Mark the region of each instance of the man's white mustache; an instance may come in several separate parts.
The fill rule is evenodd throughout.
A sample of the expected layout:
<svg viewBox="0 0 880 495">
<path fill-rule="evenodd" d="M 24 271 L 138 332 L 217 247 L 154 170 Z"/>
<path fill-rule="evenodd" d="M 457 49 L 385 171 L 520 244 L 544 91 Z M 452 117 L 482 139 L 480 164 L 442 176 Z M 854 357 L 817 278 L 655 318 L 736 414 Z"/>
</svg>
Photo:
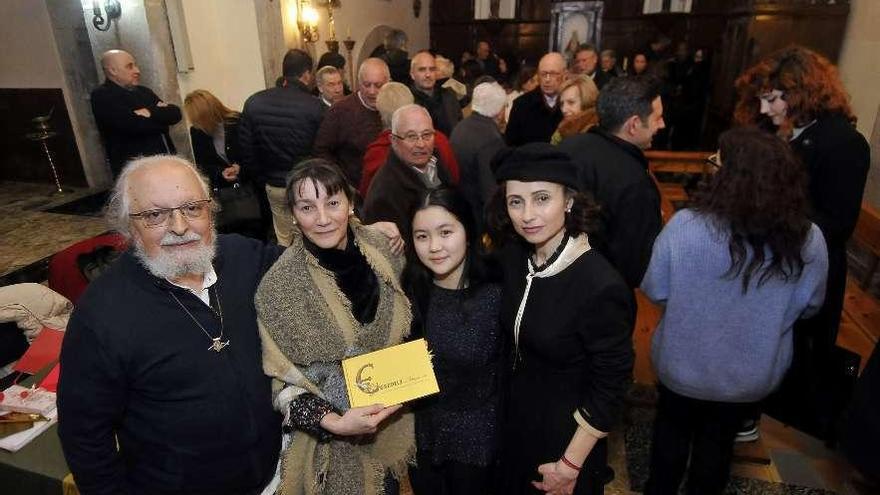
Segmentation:
<svg viewBox="0 0 880 495">
<path fill-rule="evenodd" d="M 169 232 L 161 239 L 160 244 L 162 246 L 174 246 L 184 244 L 195 241 L 199 241 L 202 237 L 198 234 L 194 232 L 190 231 L 181 236 Z"/>
</svg>

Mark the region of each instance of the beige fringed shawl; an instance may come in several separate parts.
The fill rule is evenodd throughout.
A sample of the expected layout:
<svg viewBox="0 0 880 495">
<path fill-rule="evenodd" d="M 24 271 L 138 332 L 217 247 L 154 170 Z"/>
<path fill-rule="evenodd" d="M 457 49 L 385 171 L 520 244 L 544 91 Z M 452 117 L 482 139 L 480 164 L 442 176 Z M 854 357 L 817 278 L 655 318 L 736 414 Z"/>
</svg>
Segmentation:
<svg viewBox="0 0 880 495">
<path fill-rule="evenodd" d="M 266 274 L 257 291 L 255 299 L 262 342 L 264 372 L 277 380 L 276 389 L 288 385 L 326 398 L 330 382 L 338 386 L 340 376 L 318 383 L 309 378 L 309 368 L 329 365 L 334 371 L 344 357 L 384 348 L 401 342 L 409 332 L 411 317 L 410 305 L 398 282 L 404 260 L 391 254 L 385 237 L 353 220 L 354 241 L 378 277 L 379 287 L 379 303 L 373 323 L 362 325 L 352 316 L 350 302 L 337 286 L 333 273 L 320 266 L 316 258 L 306 250 L 300 236 L 295 237 L 292 244 Z M 282 454 L 280 495 L 306 495 L 321 494 L 344 495 L 383 495 L 383 480 L 388 469 L 397 476 L 404 472 L 415 451 L 413 416 L 405 411 L 386 420 L 378 433 L 369 438 L 362 437 L 318 443 L 315 438 L 302 432 L 295 432 L 287 449 Z M 276 397 L 276 407 L 284 413 L 295 394 L 288 398 Z"/>
</svg>

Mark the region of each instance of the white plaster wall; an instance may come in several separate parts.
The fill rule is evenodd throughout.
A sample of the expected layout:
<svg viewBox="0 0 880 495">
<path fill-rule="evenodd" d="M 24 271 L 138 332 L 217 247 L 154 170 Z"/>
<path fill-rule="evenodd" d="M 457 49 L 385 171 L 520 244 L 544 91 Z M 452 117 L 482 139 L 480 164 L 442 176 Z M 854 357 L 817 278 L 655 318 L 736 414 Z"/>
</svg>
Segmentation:
<svg viewBox="0 0 880 495">
<path fill-rule="evenodd" d="M 56 50 L 47 8 L 43 1 L 25 0 L 2 0 L 3 15 L 0 15 L 0 77 L 0 88 L 63 88 L 63 78 L 59 58 Z"/>
<path fill-rule="evenodd" d="M 420 17 L 416 18 L 413 13 L 413 0 L 343 0 L 341 8 L 333 10 L 336 29 L 336 38 L 341 41 L 350 35 L 356 42 L 353 52 L 356 71 L 365 38 L 375 28 L 383 25 L 403 30 L 408 36 L 408 50 L 410 54 L 430 47 L 429 28 L 430 0 L 422 0 Z M 315 62 L 327 50 L 325 42 L 330 36 L 326 9 L 317 9 L 321 18 L 319 24 L 320 39 L 315 45 Z M 347 56 L 344 46 L 340 42 L 340 53 Z"/>
<path fill-rule="evenodd" d="M 179 74 L 178 78 L 182 97 L 196 89 L 205 89 L 212 92 L 227 106 L 238 111 L 249 96 L 265 87 L 254 3 L 249 0 L 184 0 L 183 4 L 188 36 L 195 69 L 191 72 Z"/>
<path fill-rule="evenodd" d="M 840 59 L 839 68 L 843 82 L 850 95 L 853 109 L 858 118 L 858 129 L 872 144 L 872 163 L 864 198 L 880 208 L 880 124 L 877 120 L 880 116 L 880 62 L 880 24 L 880 0 L 851 0 L 851 8 Z"/>
<path fill-rule="evenodd" d="M 880 102 L 880 44 L 880 8 L 880 0 L 851 0 L 851 8 L 840 59 L 839 68 L 844 83 L 851 96 L 854 110 L 858 117 L 858 128 L 866 136 L 870 136 L 874 128 L 874 122 Z"/>
</svg>

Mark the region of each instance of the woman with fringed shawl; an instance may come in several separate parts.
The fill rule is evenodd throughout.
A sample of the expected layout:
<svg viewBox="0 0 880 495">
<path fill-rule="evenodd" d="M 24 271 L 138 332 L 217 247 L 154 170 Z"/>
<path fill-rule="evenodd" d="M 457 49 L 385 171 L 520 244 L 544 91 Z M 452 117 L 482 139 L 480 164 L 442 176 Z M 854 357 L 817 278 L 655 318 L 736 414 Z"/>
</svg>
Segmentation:
<svg viewBox="0 0 880 495">
<path fill-rule="evenodd" d="M 391 244 L 382 232 L 363 226 L 353 213 L 353 191 L 336 165 L 322 159 L 311 159 L 296 165 L 288 180 L 287 199 L 298 226 L 292 243 L 268 272 L 259 286 L 255 299 L 263 347 L 264 371 L 277 380 L 275 406 L 285 416 L 283 449 L 276 481 L 267 491 L 275 490 L 278 495 L 396 495 L 399 489 L 396 480 L 415 454 L 413 415 L 397 406 L 350 407 L 340 360 L 401 343 L 409 333 L 411 318 L 410 305 L 400 286 L 399 278 L 405 259 L 392 251 L 402 251 L 402 241 L 398 236 Z"/>
</svg>

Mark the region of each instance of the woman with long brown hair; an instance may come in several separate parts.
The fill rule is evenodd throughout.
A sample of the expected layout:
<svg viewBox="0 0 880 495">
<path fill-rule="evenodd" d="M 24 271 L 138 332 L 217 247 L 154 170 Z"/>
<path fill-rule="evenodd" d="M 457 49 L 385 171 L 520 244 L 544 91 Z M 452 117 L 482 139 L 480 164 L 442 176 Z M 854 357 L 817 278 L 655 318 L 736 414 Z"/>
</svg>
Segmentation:
<svg viewBox="0 0 880 495">
<path fill-rule="evenodd" d="M 807 174 L 810 218 L 822 231 L 828 247 L 829 267 L 827 293 L 823 308 L 815 317 L 799 324 L 796 329 L 796 348 L 805 352 L 796 352 L 796 362 L 803 358 L 803 366 L 792 367 L 794 373 L 801 369 L 812 376 L 792 376 L 786 388 L 790 397 L 779 402 L 787 412 L 780 411 L 794 425 L 824 438 L 829 432 L 836 412 L 822 388 L 831 389 L 834 385 L 822 383 L 829 377 L 829 358 L 835 344 L 843 303 L 846 281 L 846 243 L 855 228 L 870 162 L 870 149 L 866 139 L 854 128 L 855 118 L 837 70 L 828 59 L 803 47 L 791 46 L 770 55 L 746 71 L 735 83 L 740 97 L 735 109 L 735 121 L 740 124 L 755 124 L 772 131 L 787 141 L 800 159 Z M 809 402 L 802 401 L 808 394 L 811 398 Z M 819 388 L 818 394 L 808 392 Z M 796 395 L 800 400 L 789 400 Z"/>
<path fill-rule="evenodd" d="M 736 128 L 720 136 L 720 168 L 699 193 L 694 207 L 677 212 L 656 239 L 649 267 L 642 282 L 642 290 L 652 300 L 664 307 L 663 317 L 652 339 L 651 359 L 660 382 L 651 461 L 651 474 L 645 490 L 646 495 L 677 494 L 690 457 L 687 493 L 704 495 L 721 494 L 728 480 L 734 440 L 741 423 L 752 413 L 755 404 L 778 387 L 792 360 L 792 328 L 796 319 L 816 311 L 822 302 L 827 264 L 825 245 L 820 230 L 808 220 L 804 173 L 784 141 L 756 128 Z"/>
</svg>

